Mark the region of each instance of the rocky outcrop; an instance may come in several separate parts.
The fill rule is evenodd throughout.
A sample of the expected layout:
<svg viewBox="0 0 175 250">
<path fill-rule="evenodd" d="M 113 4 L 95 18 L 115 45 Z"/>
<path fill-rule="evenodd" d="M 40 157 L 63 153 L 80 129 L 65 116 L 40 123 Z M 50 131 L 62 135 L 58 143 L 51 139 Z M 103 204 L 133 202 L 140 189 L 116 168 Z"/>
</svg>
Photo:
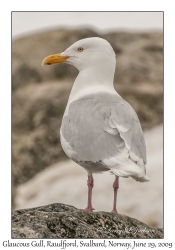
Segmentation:
<svg viewBox="0 0 175 250">
<path fill-rule="evenodd" d="M 78 209 L 74 207 L 62 204 L 56 203 L 45 206 L 28 209 L 18 210 L 13 212 L 12 217 L 12 238 L 108 238 L 143 238 L 163 238 L 163 230 L 153 227 L 148 226 L 145 224 L 133 218 L 120 214 L 115 214 L 107 212 L 88 212 Z"/>
</svg>

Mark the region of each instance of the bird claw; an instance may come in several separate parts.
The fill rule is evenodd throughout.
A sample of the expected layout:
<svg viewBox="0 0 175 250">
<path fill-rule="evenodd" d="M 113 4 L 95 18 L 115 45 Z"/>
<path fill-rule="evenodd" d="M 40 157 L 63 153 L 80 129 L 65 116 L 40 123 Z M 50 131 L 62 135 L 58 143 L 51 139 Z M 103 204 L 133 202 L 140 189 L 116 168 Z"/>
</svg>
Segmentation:
<svg viewBox="0 0 175 250">
<path fill-rule="evenodd" d="M 116 210 L 112 210 L 111 213 L 118 214 L 118 211 Z"/>
<path fill-rule="evenodd" d="M 96 210 L 92 207 L 88 207 L 84 209 L 81 210 L 86 211 L 92 212 L 90 211 Z"/>
</svg>

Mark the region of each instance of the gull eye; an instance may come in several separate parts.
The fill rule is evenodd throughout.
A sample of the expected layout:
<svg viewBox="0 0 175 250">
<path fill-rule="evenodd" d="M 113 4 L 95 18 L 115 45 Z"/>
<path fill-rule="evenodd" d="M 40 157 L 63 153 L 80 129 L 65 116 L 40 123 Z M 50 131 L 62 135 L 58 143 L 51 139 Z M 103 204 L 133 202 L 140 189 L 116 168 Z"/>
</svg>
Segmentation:
<svg viewBox="0 0 175 250">
<path fill-rule="evenodd" d="M 81 48 L 80 46 L 78 49 L 79 52 L 82 52 L 83 50 L 82 46 Z"/>
</svg>

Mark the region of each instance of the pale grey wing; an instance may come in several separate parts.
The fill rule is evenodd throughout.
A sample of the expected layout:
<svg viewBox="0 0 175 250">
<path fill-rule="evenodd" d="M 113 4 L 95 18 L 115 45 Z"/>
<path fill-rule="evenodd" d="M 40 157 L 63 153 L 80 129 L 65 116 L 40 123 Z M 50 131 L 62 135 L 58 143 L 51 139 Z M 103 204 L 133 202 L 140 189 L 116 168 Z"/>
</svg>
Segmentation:
<svg viewBox="0 0 175 250">
<path fill-rule="evenodd" d="M 70 105 L 68 115 L 63 119 L 62 124 L 62 134 L 64 138 L 69 144 L 73 150 L 77 155 L 77 161 L 103 162 L 103 160 L 113 157 L 119 157 L 125 146 L 123 140 L 118 132 L 116 128 L 114 130 L 109 124 L 111 106 L 104 104 L 95 98 L 85 98 L 80 100 L 75 101 Z M 109 104 L 111 99 L 109 96 Z M 101 101 L 105 99 L 102 98 Z"/>
<path fill-rule="evenodd" d="M 139 165 L 145 165 L 147 161 L 146 160 L 146 149 L 144 137 L 140 122 L 136 113 L 129 103 L 128 103 L 122 99 L 119 102 L 114 105 L 111 106 L 111 113 L 109 121 L 109 123 L 112 128 L 116 128 L 119 132 L 121 137 L 124 141 L 127 149 L 128 149 L 130 158 Z"/>
<path fill-rule="evenodd" d="M 146 162 L 146 155 L 145 144 L 142 130 L 137 115 L 130 105 L 121 98 L 114 95 L 112 96 L 108 94 L 101 95 L 95 95 L 92 97 L 81 99 L 73 102 L 69 108 L 68 116 L 63 119 L 62 126 L 62 132 L 64 139 L 68 142 L 71 147 L 77 154 L 77 160 L 96 162 L 104 162 L 108 159 L 116 158 L 120 160 L 130 158 L 141 165 Z"/>
</svg>

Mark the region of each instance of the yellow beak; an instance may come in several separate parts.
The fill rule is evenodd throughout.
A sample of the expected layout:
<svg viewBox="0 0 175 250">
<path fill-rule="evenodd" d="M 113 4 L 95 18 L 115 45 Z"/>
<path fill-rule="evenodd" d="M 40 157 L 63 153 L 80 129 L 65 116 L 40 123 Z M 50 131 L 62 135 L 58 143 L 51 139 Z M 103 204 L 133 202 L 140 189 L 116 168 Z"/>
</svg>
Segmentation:
<svg viewBox="0 0 175 250">
<path fill-rule="evenodd" d="M 57 53 L 59 54 L 55 54 L 48 56 L 45 58 L 44 59 L 42 62 L 42 66 L 45 65 L 49 65 L 53 64 L 58 63 L 66 62 L 69 57 L 70 56 L 62 56 L 61 53 Z"/>
</svg>

